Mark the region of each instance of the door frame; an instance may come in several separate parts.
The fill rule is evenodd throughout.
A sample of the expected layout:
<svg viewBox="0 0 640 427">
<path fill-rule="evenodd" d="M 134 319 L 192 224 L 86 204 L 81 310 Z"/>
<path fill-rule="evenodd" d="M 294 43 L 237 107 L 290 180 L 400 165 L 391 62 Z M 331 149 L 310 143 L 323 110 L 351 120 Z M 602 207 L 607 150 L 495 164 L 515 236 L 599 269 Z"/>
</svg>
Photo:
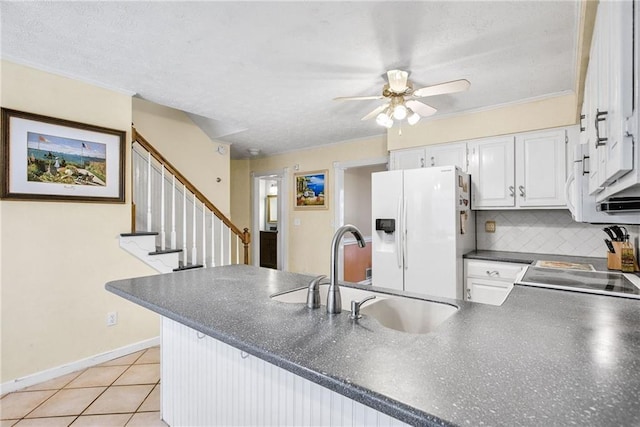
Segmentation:
<svg viewBox="0 0 640 427">
<path fill-rule="evenodd" d="M 389 170 L 389 155 L 367 159 L 356 160 L 340 162 L 333 162 L 334 175 L 334 195 L 333 199 L 334 213 L 333 224 L 334 232 L 344 224 L 344 174 L 347 169 L 369 166 L 380 165 L 386 165 Z M 341 240 L 339 247 L 338 258 L 338 280 L 344 280 L 344 244 Z M 369 235 L 371 231 L 369 230 L 364 235 Z"/>
<path fill-rule="evenodd" d="M 290 192 L 289 179 L 290 176 L 288 167 L 276 170 L 256 172 L 251 172 L 251 221 L 253 232 L 252 245 L 251 264 L 259 267 L 260 243 L 259 233 L 260 229 L 260 180 L 274 180 L 278 181 L 278 205 L 277 209 L 278 213 L 277 224 L 278 235 L 277 242 L 277 264 L 278 270 L 286 271 L 288 268 L 288 251 L 287 251 L 289 215 Z"/>
</svg>

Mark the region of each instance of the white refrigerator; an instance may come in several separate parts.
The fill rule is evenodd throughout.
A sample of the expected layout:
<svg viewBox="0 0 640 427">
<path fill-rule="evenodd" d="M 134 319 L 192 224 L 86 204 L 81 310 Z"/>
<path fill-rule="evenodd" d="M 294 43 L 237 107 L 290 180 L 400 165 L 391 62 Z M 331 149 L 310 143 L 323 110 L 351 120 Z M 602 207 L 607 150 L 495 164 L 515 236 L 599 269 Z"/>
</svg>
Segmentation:
<svg viewBox="0 0 640 427">
<path fill-rule="evenodd" d="M 470 176 L 454 166 L 437 167 L 372 173 L 372 285 L 438 297 L 463 299 L 463 255 L 475 249 L 475 220 L 470 204 Z"/>
</svg>

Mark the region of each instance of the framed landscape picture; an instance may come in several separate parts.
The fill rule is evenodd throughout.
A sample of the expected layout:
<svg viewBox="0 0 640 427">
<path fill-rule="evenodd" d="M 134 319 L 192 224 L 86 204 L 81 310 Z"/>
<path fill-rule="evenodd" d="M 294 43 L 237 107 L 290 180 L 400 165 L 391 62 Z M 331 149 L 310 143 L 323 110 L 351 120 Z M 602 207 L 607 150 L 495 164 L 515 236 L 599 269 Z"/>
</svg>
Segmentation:
<svg viewBox="0 0 640 427">
<path fill-rule="evenodd" d="M 124 203 L 124 168 L 126 132 L 3 108 L 2 114 L 1 156 L 3 179 L 0 196 L 4 199 L 89 202 Z"/>
<path fill-rule="evenodd" d="M 328 174 L 327 170 L 317 171 L 294 174 L 295 184 L 295 192 L 296 196 L 295 205 L 296 210 L 328 209 L 328 196 L 327 192 L 328 186 L 327 182 Z"/>
</svg>

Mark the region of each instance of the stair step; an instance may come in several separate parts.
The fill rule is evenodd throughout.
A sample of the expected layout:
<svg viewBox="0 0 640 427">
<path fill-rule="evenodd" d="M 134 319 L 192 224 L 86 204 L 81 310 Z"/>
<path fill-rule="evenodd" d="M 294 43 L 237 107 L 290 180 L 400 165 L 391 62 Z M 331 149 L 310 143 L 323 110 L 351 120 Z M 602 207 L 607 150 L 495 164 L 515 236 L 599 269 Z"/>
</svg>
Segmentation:
<svg viewBox="0 0 640 427">
<path fill-rule="evenodd" d="M 145 236 L 156 236 L 160 233 L 156 232 L 136 232 L 134 233 L 121 233 L 120 236 L 122 237 L 126 237 Z"/>
<path fill-rule="evenodd" d="M 149 251 L 149 255 L 158 255 L 170 253 L 177 253 L 182 252 L 182 249 L 168 249 L 162 250 L 158 247 L 157 246 L 156 251 L 150 252 Z"/>
<path fill-rule="evenodd" d="M 172 271 L 174 271 L 174 272 L 193 269 L 199 268 L 203 268 L 203 265 L 197 264 L 191 264 L 183 265 L 181 261 L 180 264 L 180 266 Z"/>
</svg>

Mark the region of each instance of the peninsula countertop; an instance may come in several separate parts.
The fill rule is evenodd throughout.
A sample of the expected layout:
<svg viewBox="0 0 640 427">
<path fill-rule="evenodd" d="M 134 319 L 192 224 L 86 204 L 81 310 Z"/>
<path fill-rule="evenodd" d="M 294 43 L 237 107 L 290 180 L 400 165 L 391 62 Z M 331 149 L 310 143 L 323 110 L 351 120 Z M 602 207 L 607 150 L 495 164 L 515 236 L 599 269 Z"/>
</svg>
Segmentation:
<svg viewBox="0 0 640 427">
<path fill-rule="evenodd" d="M 456 304 L 460 309 L 433 332 L 422 335 L 408 334 L 388 329 L 366 316 L 356 322 L 349 319 L 347 310 L 337 315 L 327 315 L 323 308 L 309 311 L 304 305 L 279 302 L 270 298 L 271 294 L 307 286 L 310 276 L 248 266 L 234 265 L 109 282 L 106 289 L 131 301 L 387 414 L 413 425 L 640 425 L 640 301 L 629 299 L 516 286 L 501 307 L 433 298 L 420 298 Z M 352 287 L 393 294 L 383 289 L 357 285 Z"/>
</svg>

